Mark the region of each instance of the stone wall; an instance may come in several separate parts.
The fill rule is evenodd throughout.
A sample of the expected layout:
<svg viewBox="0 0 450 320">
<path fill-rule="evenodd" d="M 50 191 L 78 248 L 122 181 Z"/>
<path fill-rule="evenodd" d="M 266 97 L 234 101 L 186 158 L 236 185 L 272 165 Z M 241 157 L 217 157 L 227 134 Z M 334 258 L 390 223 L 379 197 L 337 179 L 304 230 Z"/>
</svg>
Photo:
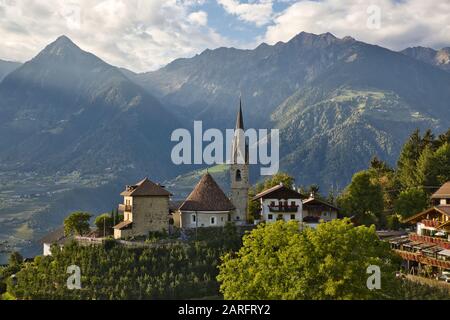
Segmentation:
<svg viewBox="0 0 450 320">
<path fill-rule="evenodd" d="M 169 220 L 169 197 L 135 197 L 133 204 L 133 236 L 142 235 L 146 235 L 150 232 L 168 230 Z"/>
</svg>

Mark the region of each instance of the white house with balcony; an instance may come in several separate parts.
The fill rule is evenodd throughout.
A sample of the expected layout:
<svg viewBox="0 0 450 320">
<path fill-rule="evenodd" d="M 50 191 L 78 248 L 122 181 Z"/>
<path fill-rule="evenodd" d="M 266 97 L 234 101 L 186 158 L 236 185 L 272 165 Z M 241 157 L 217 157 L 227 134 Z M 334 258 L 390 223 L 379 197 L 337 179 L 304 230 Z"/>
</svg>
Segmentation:
<svg viewBox="0 0 450 320">
<path fill-rule="evenodd" d="M 255 196 L 252 200 L 260 202 L 260 212 L 261 220 L 267 222 L 275 222 L 278 220 L 291 221 L 289 220 L 303 221 L 303 205 L 302 200 L 306 198 L 306 197 L 298 192 L 287 187 L 282 184 L 280 184 L 261 193 Z"/>
<path fill-rule="evenodd" d="M 267 223 L 275 222 L 279 220 L 290 221 L 292 220 L 302 222 L 311 227 L 315 228 L 321 221 L 328 222 L 338 218 L 338 208 L 331 204 L 323 200 L 317 198 L 312 193 L 309 197 L 302 194 L 281 184 L 256 195 L 252 201 L 258 201 L 260 205 L 260 219 Z"/>
</svg>

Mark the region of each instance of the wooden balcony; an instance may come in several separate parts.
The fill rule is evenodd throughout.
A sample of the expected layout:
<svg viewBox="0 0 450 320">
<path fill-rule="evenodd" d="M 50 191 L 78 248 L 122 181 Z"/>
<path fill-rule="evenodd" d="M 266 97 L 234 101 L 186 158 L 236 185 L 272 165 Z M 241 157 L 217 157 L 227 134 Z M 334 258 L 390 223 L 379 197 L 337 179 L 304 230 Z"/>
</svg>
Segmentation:
<svg viewBox="0 0 450 320">
<path fill-rule="evenodd" d="M 432 258 L 425 255 L 421 253 L 416 253 L 400 250 L 394 250 L 398 255 L 402 257 L 402 259 L 410 261 L 415 261 L 422 264 L 429 265 L 445 269 L 450 269 L 450 261 L 448 261 Z"/>
<path fill-rule="evenodd" d="M 298 212 L 299 206 L 286 206 L 282 205 L 284 206 L 269 206 L 269 211 L 273 213 L 294 213 Z"/>
<path fill-rule="evenodd" d="M 439 245 L 445 249 L 449 249 L 450 251 L 450 242 L 444 239 L 438 238 L 437 237 L 423 236 L 415 234 L 410 234 L 409 237 L 409 239 L 413 241 L 426 243 Z"/>
<path fill-rule="evenodd" d="M 118 208 L 119 212 L 132 212 L 132 207 L 131 205 L 119 204 L 119 207 Z"/>
</svg>

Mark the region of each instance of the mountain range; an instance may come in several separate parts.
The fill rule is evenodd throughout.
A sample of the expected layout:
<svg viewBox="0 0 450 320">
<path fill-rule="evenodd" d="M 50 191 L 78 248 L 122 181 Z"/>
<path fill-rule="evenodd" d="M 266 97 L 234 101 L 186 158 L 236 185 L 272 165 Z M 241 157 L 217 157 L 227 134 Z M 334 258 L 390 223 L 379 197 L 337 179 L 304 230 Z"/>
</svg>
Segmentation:
<svg viewBox="0 0 450 320">
<path fill-rule="evenodd" d="M 221 128 L 232 123 L 235 111 L 236 97 L 242 93 L 247 124 L 253 128 L 281 128 L 281 168 L 295 175 L 299 184 L 319 183 L 325 192 L 331 187 L 344 188 L 354 172 L 367 166 L 372 156 L 377 155 L 394 165 L 401 146 L 409 134 L 416 128 L 432 128 L 438 131 L 448 129 L 450 118 L 444 116 L 449 108 L 450 90 L 450 74 L 446 72 L 445 62 L 437 65 L 433 59 L 425 60 L 407 50 L 403 52 L 396 52 L 347 37 L 340 39 L 329 33 L 318 35 L 302 32 L 286 43 L 280 42 L 272 46 L 263 43 L 254 50 L 240 50 L 232 48 L 223 48 L 208 50 L 190 59 L 179 59 L 157 71 L 129 76 L 135 81 L 180 114 L 191 113 L 194 119 L 202 119 L 212 126 Z M 435 52 L 442 57 L 445 49 Z"/>
<path fill-rule="evenodd" d="M 66 37 L 62 36 L 48 46 L 34 58 L 6 76 L 0 85 L 0 169 L 8 171 L 14 170 L 39 172 L 45 174 L 56 171 L 69 172 L 78 171 L 88 174 L 97 174 L 106 171 L 120 172 L 124 171 L 128 174 L 134 171 L 141 175 L 149 171 L 159 179 L 166 177 L 172 168 L 168 165 L 170 158 L 169 138 L 172 131 L 180 126 L 175 116 L 156 99 L 125 76 L 121 70 L 106 63 L 92 54 L 83 51 Z"/>
<path fill-rule="evenodd" d="M 18 230 L 38 230 L 33 237 L 55 225 L 72 209 L 99 211 L 111 209 L 119 199 L 116 193 L 126 183 L 132 183 L 147 175 L 157 181 L 165 181 L 177 198 L 181 198 L 195 180 L 192 166 L 174 166 L 170 160 L 172 131 L 177 128 L 190 128 L 194 120 L 203 120 L 205 128 L 233 128 L 240 94 L 243 102 L 246 128 L 279 128 L 281 136 L 281 169 L 295 176 L 297 185 L 319 184 L 324 192 L 332 188 L 342 189 L 350 180 L 353 173 L 366 167 L 374 154 L 394 165 L 402 144 L 414 129 L 433 129 L 436 133 L 450 128 L 450 92 L 449 48 L 437 50 L 418 47 L 396 52 L 347 37 L 340 39 L 329 33 L 318 35 L 302 32 L 288 42 L 280 42 L 273 45 L 263 44 L 252 50 L 221 48 L 205 51 L 191 58 L 178 59 L 158 70 L 139 74 L 110 65 L 94 55 L 84 51 L 64 35 L 50 44 L 31 60 L 23 64 L 0 62 L 0 182 L 9 187 L 0 188 L 0 235 L 5 239 Z M 36 189 L 49 189 L 51 194 L 31 197 Z M 252 182 L 260 178 L 253 168 Z M 12 194 L 22 200 L 10 201 Z M 31 204 L 40 210 L 29 210 Z M 226 178 L 221 184 L 226 188 Z"/>
</svg>

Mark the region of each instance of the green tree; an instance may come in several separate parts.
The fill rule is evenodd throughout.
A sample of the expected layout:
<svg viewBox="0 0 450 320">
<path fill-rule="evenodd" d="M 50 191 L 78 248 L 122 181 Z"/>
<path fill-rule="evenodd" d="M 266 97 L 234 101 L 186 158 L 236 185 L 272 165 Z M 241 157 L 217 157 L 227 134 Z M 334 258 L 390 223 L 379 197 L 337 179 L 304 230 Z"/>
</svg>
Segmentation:
<svg viewBox="0 0 450 320">
<path fill-rule="evenodd" d="M 374 170 L 380 175 L 387 173 L 390 173 L 394 171 L 386 162 L 381 160 L 376 156 L 374 156 L 371 161 L 369 169 L 373 169 Z"/>
<path fill-rule="evenodd" d="M 8 262 L 8 266 L 13 267 L 21 266 L 23 264 L 23 260 L 24 260 L 22 255 L 18 252 L 13 252 L 9 257 Z"/>
<path fill-rule="evenodd" d="M 417 186 L 436 186 L 438 183 L 437 177 L 438 175 L 438 168 L 437 161 L 434 150 L 430 146 L 426 146 L 420 155 L 417 161 L 417 166 L 415 174 L 416 176 Z"/>
<path fill-rule="evenodd" d="M 423 210 L 429 206 L 429 200 L 428 195 L 423 189 L 419 188 L 415 188 L 413 189 L 409 189 L 401 192 L 395 202 L 395 212 L 403 217 L 401 218 L 407 218 L 412 216 L 423 211 Z"/>
<path fill-rule="evenodd" d="M 438 139 L 437 140 L 437 146 L 439 147 L 446 143 L 450 143 L 450 128 L 446 133 L 439 135 Z"/>
<path fill-rule="evenodd" d="M 383 212 L 384 206 L 384 202 L 382 188 L 379 182 L 373 178 L 370 171 L 361 171 L 353 176 L 351 184 L 347 187 L 345 191 L 338 199 L 338 205 L 348 217 L 353 217 L 357 224 L 370 225 L 378 222 Z"/>
<path fill-rule="evenodd" d="M 397 177 L 401 185 L 405 188 L 414 187 L 418 185 L 417 177 L 416 172 L 416 163 L 422 151 L 423 144 L 419 129 L 417 129 L 410 137 L 408 141 L 404 145 L 401 151 L 397 165 Z"/>
<path fill-rule="evenodd" d="M 112 224 L 114 223 L 113 218 L 110 214 L 106 213 L 99 216 L 95 219 L 95 224 L 99 233 L 102 235 L 106 235 L 107 236 L 112 234 L 114 225 Z"/>
<path fill-rule="evenodd" d="M 295 179 L 291 176 L 289 174 L 281 172 L 274 175 L 270 178 L 265 180 L 263 187 L 263 190 L 259 190 L 258 192 L 260 192 L 264 190 L 269 189 L 282 183 L 287 187 L 289 188 L 293 188 L 293 185 L 295 181 Z"/>
<path fill-rule="evenodd" d="M 87 234 L 90 230 L 90 226 L 89 222 L 92 216 L 92 215 L 86 212 L 74 212 L 68 216 L 64 221 L 64 229 L 66 234 L 68 235 L 70 234 L 77 235 L 81 236 Z"/>
<path fill-rule="evenodd" d="M 300 231 L 298 223 L 281 221 L 273 224 L 262 225 L 244 237 L 243 247 L 235 254 L 228 254 L 223 257 L 219 274 L 217 278 L 221 285 L 220 288 L 225 298 L 230 300 L 241 299 L 247 300 L 282 299 L 308 300 L 325 299 L 360 299 L 383 298 L 383 291 L 371 290 L 367 289 L 367 269 L 371 264 L 381 267 L 382 288 L 387 291 L 395 285 L 395 260 L 388 245 L 379 240 L 374 227 L 355 227 L 348 219 L 319 224 L 317 230 L 309 228 Z"/>
<path fill-rule="evenodd" d="M 443 184 L 450 180 L 450 143 L 446 142 L 435 151 L 434 156 L 434 163 L 436 167 L 433 171 L 436 175 L 436 180 L 439 186 Z"/>
<path fill-rule="evenodd" d="M 436 145 L 435 140 L 435 135 L 433 134 L 431 129 L 428 129 L 425 133 L 421 140 L 421 150 L 423 150 L 427 147 L 430 147 L 434 149 Z"/>
<path fill-rule="evenodd" d="M 256 191 L 257 187 L 252 187 L 254 188 L 250 188 L 249 191 L 248 198 L 249 196 L 248 203 L 248 213 L 250 218 L 255 220 L 259 220 L 260 218 L 259 211 L 260 213 L 260 204 L 258 201 L 254 201 L 253 198 L 255 197 L 257 193 Z"/>
<path fill-rule="evenodd" d="M 387 226 L 389 230 L 399 230 L 401 226 L 401 216 L 400 216 L 396 214 L 392 214 L 392 215 L 387 216 Z"/>
</svg>

